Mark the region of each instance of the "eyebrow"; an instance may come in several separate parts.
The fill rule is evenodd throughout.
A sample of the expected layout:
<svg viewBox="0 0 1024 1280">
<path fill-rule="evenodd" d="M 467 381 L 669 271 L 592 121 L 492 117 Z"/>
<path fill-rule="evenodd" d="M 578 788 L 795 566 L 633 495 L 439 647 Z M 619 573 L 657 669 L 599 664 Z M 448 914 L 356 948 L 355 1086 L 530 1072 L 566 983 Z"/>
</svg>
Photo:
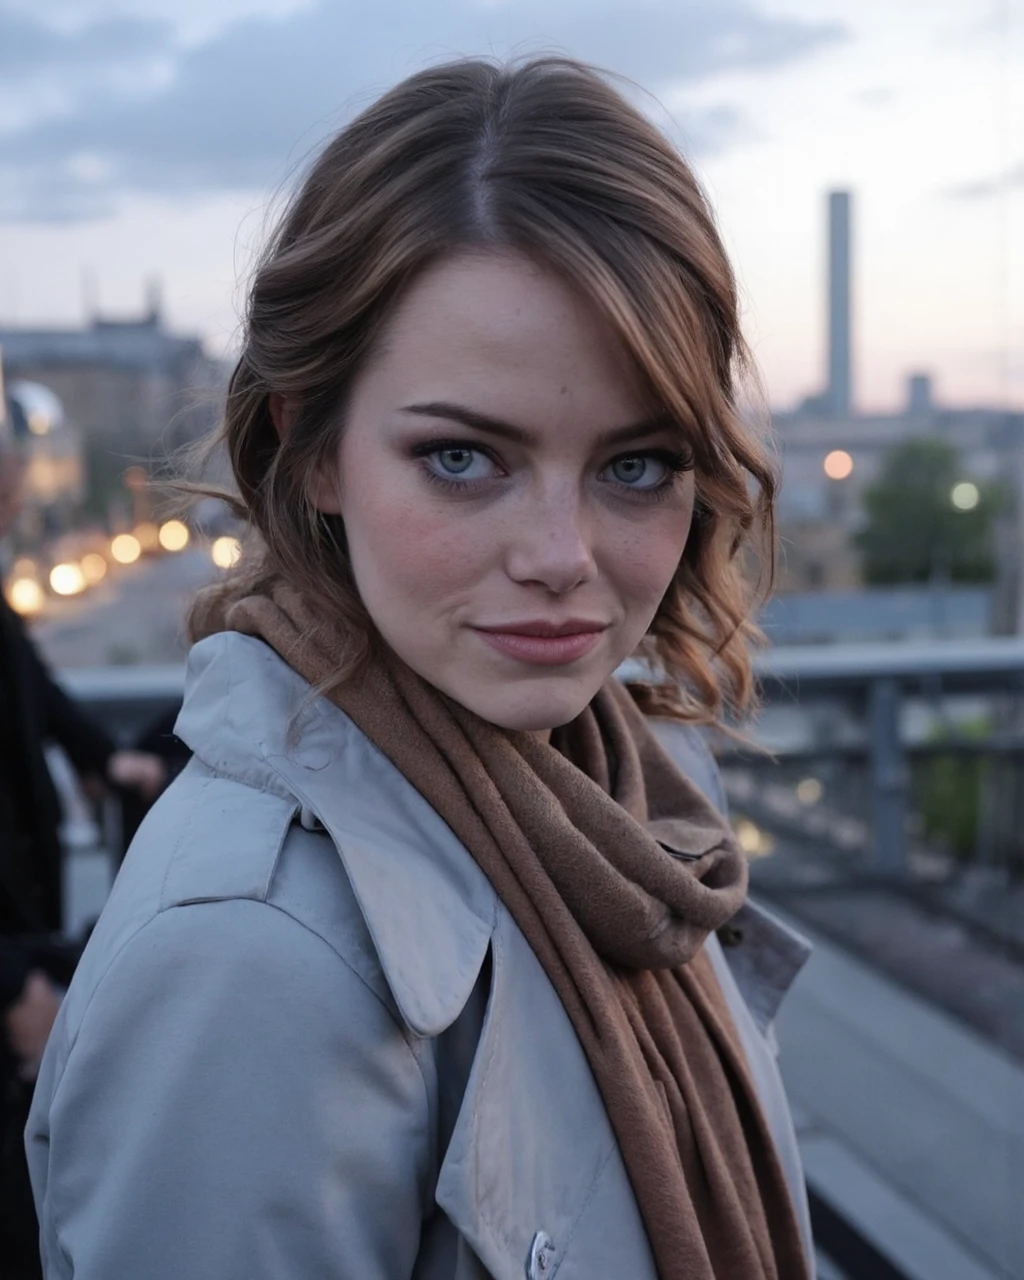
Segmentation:
<svg viewBox="0 0 1024 1280">
<path fill-rule="evenodd" d="M 468 407 L 444 401 L 403 406 L 402 412 L 457 422 L 472 429 L 522 445 L 536 444 L 537 436 L 522 427 L 502 420 Z M 632 442 L 676 426 L 669 414 L 661 413 L 647 419 L 601 432 L 596 443 L 603 447 Z"/>
</svg>

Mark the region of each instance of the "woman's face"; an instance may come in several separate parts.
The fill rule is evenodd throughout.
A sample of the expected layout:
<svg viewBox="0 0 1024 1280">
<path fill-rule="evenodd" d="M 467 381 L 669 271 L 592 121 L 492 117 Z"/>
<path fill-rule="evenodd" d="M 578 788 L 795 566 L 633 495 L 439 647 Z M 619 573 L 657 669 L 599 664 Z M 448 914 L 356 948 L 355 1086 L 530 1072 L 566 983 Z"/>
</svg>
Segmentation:
<svg viewBox="0 0 1024 1280">
<path fill-rule="evenodd" d="M 643 638 L 678 566 L 690 528 L 694 488 L 685 446 L 671 425 L 654 416 L 612 331 L 559 277 L 515 253 L 465 253 L 441 261 L 413 282 L 353 389 L 334 469 L 317 479 L 313 496 L 319 507 L 343 517 L 356 585 L 378 631 L 396 654 L 428 682 L 486 720 L 508 729 L 545 730 L 571 721 Z"/>
</svg>

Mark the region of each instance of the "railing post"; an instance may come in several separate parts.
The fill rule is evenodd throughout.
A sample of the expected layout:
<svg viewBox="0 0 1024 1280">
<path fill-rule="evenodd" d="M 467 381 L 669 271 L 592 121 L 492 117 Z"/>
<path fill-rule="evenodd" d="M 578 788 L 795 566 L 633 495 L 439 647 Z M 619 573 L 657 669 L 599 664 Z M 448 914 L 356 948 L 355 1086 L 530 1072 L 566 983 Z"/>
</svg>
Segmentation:
<svg viewBox="0 0 1024 1280">
<path fill-rule="evenodd" d="M 901 690 L 898 682 L 893 676 L 872 680 L 869 691 L 869 720 L 871 751 L 874 870 L 884 875 L 903 876 L 906 871 L 906 837 L 908 790 L 908 768 L 900 731 Z"/>
</svg>

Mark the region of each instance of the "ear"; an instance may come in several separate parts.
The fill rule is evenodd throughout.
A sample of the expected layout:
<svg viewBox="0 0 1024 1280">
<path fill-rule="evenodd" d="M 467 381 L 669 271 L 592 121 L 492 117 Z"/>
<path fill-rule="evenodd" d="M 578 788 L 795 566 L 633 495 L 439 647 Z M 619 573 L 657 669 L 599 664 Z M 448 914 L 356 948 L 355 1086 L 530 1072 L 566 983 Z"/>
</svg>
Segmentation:
<svg viewBox="0 0 1024 1280">
<path fill-rule="evenodd" d="M 283 439 L 290 433 L 296 416 L 297 406 L 294 400 L 287 399 L 283 393 L 271 392 L 268 397 L 268 406 L 271 418 L 279 439 Z"/>
<path fill-rule="evenodd" d="M 325 514 L 342 515 L 342 510 L 340 497 L 337 452 L 311 475 L 307 483 L 307 494 L 310 502 L 316 509 Z"/>
<path fill-rule="evenodd" d="M 312 475 L 307 484 L 307 495 L 313 506 L 325 514 L 341 514 L 337 474 L 328 463 Z M 268 408 L 278 437 L 283 440 L 292 430 L 297 413 L 297 402 L 281 393 L 273 392 L 268 395 Z"/>
</svg>

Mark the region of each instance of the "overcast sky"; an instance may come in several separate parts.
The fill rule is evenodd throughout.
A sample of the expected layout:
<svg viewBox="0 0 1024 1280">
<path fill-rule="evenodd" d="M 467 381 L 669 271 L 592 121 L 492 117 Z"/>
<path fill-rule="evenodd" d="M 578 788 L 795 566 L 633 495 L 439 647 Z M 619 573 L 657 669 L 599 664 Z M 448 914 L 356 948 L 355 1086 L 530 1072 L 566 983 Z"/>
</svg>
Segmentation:
<svg viewBox="0 0 1024 1280">
<path fill-rule="evenodd" d="M 692 158 L 715 203 L 744 290 L 748 329 L 774 402 L 784 408 L 822 382 L 824 192 L 845 185 L 855 191 L 856 396 L 864 409 L 897 406 L 908 371 L 932 370 L 944 401 L 1024 405 L 1024 0 L 484 0 L 0 0 L 0 324 L 76 324 L 93 298 L 105 314 L 138 311 L 146 278 L 161 276 L 168 319 L 178 329 L 202 332 L 215 352 L 230 350 L 245 274 L 264 233 L 273 198 L 320 140 L 384 88 L 425 63 L 459 54 L 560 49 L 624 73 L 642 84 L 663 105 L 647 104 Z"/>
</svg>

